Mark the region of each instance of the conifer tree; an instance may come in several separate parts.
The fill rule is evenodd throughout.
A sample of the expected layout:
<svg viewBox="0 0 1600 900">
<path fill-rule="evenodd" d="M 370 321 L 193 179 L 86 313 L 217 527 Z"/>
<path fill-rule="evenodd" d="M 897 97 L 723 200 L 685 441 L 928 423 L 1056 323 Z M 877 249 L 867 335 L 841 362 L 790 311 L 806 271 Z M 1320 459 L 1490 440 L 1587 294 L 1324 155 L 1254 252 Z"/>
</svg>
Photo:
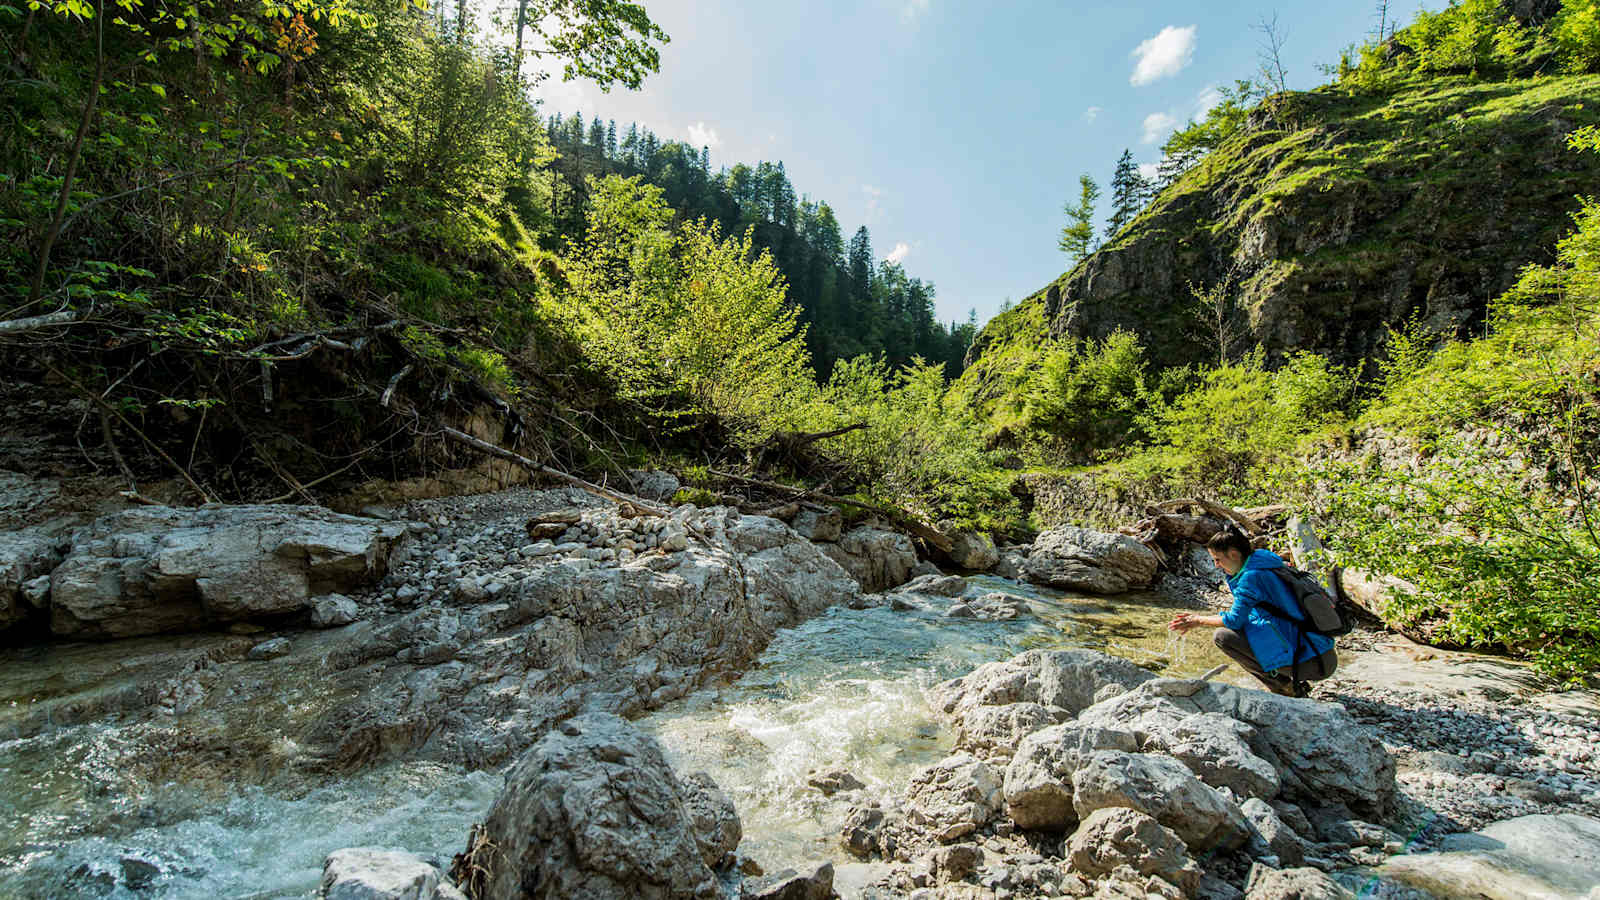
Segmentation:
<svg viewBox="0 0 1600 900">
<path fill-rule="evenodd" d="M 1123 228 L 1137 217 L 1152 194 L 1152 185 L 1139 171 L 1130 150 L 1125 149 L 1117 164 L 1111 183 L 1112 199 L 1112 210 L 1106 233 L 1106 239 L 1113 239 Z"/>
<path fill-rule="evenodd" d="M 1101 192 L 1095 181 L 1086 173 L 1080 176 L 1080 198 L 1076 204 L 1068 203 L 1064 208 L 1069 222 L 1061 231 L 1058 247 L 1067 254 L 1074 265 L 1089 254 L 1094 235 L 1093 218 L 1096 204 Z"/>
</svg>

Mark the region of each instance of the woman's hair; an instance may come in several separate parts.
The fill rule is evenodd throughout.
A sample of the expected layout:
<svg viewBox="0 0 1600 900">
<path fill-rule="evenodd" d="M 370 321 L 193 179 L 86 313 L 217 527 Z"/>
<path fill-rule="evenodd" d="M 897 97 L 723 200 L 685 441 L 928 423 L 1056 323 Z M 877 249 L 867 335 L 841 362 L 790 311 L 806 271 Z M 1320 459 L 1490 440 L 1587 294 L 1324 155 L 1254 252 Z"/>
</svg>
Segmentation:
<svg viewBox="0 0 1600 900">
<path fill-rule="evenodd" d="M 1253 547 L 1247 537 L 1235 527 L 1230 526 L 1224 528 L 1211 537 L 1206 543 L 1206 548 L 1219 552 L 1235 552 L 1246 558 L 1253 552 Z"/>
</svg>

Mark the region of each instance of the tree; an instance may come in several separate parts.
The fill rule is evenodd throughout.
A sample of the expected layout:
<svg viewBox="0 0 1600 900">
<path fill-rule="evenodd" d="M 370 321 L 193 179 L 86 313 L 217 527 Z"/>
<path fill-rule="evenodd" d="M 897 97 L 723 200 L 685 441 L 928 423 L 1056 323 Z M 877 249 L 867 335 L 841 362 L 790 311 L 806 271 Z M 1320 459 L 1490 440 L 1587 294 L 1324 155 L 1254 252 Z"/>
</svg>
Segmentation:
<svg viewBox="0 0 1600 900">
<path fill-rule="evenodd" d="M 1192 312 L 1199 327 L 1201 338 L 1215 347 L 1218 367 L 1226 367 L 1235 357 L 1235 351 L 1245 336 L 1247 327 L 1232 291 L 1237 272 L 1231 271 L 1210 288 L 1204 288 L 1192 282 L 1188 285 L 1192 300 Z"/>
<path fill-rule="evenodd" d="M 1375 42 L 1380 44 L 1389 38 L 1392 27 L 1389 17 L 1389 0 L 1378 0 L 1375 14 L 1378 21 Z"/>
<path fill-rule="evenodd" d="M 1063 208 L 1068 218 L 1068 225 L 1062 229 L 1058 245 L 1060 250 L 1066 253 L 1074 265 L 1088 255 L 1094 235 L 1093 218 L 1096 204 L 1101 192 L 1096 182 L 1086 173 L 1080 176 L 1080 198 L 1076 204 L 1069 203 Z"/>
<path fill-rule="evenodd" d="M 1261 37 L 1258 52 L 1259 73 L 1261 82 L 1268 93 L 1278 93 L 1288 90 L 1286 71 L 1282 61 L 1281 52 L 1287 37 L 1287 30 L 1280 25 L 1275 11 L 1270 18 L 1263 16 L 1253 28 Z"/>
<path fill-rule="evenodd" d="M 1125 149 L 1117 164 L 1111 184 L 1112 196 L 1112 212 L 1107 226 L 1106 239 L 1113 239 L 1124 227 L 1135 219 L 1151 196 L 1153 186 L 1139 171 L 1130 150 Z"/>
</svg>

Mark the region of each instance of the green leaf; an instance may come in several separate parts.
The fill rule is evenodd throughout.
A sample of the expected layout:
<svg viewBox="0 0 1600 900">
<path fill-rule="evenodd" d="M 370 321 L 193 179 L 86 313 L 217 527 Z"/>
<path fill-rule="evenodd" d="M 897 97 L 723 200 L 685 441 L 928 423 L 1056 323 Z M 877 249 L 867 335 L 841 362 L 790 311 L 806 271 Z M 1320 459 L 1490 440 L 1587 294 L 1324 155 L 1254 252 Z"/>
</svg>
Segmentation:
<svg viewBox="0 0 1600 900">
<path fill-rule="evenodd" d="M 149 85 L 149 89 L 160 98 L 164 99 L 167 97 L 165 86 L 157 83 L 153 83 Z"/>
</svg>

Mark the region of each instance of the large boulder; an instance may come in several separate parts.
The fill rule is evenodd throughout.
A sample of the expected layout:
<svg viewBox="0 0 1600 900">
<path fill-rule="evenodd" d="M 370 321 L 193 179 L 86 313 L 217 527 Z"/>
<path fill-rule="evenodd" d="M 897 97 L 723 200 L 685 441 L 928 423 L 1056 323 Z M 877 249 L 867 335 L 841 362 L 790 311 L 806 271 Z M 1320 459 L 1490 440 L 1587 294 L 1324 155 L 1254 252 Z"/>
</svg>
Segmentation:
<svg viewBox="0 0 1600 900">
<path fill-rule="evenodd" d="M 1059 720 L 1071 717 L 1109 694 L 1120 694 L 1156 676 L 1126 660 L 1093 651 L 1079 650 L 1044 651 L 1034 649 L 1005 661 L 984 664 L 967 675 L 935 685 L 928 692 L 929 703 L 937 710 L 959 721 L 977 708 L 1024 702 L 1037 703 L 1049 709 Z"/>
<path fill-rule="evenodd" d="M 1079 820 L 1074 806 L 1072 775 L 1090 755 L 1101 750 L 1135 751 L 1137 743 L 1130 733 L 1068 723 L 1045 728 L 1029 735 L 1022 740 L 1005 771 L 1003 788 L 1007 811 L 1018 826 L 1031 829 L 1065 830 Z"/>
<path fill-rule="evenodd" d="M 627 474 L 634 493 L 641 498 L 652 501 L 671 501 L 681 488 L 681 484 L 678 478 L 669 472 L 658 470 L 630 470 Z"/>
<path fill-rule="evenodd" d="M 1105 807 L 1128 807 L 1145 813 L 1176 832 L 1192 850 L 1232 849 L 1244 843 L 1251 832 L 1241 811 L 1230 800 L 1197 779 L 1187 767 L 1168 756 L 1107 750 L 1093 753 L 1072 773 L 1073 805 L 1080 820 Z"/>
<path fill-rule="evenodd" d="M 898 587 L 910 579 L 912 569 L 917 565 L 917 556 L 910 538 L 901 533 L 868 525 L 861 525 L 843 534 L 836 543 L 828 543 L 821 545 L 826 553 L 857 581 L 864 592 L 877 593 Z"/>
<path fill-rule="evenodd" d="M 1600 820 L 1576 814 L 1555 815 L 1532 815 L 1495 823 L 1476 833 L 1453 835 L 1442 840 L 1439 852 L 1394 856 L 1379 871 L 1386 878 L 1435 895 L 1483 898 L 1490 900 L 1536 897 L 1600 898 Z"/>
<path fill-rule="evenodd" d="M 1025 737 L 1057 722 L 1051 712 L 1039 703 L 1021 702 L 997 706 L 977 707 L 964 716 L 959 724 L 957 734 L 957 748 L 988 757 L 1011 755 Z"/>
<path fill-rule="evenodd" d="M 790 526 L 801 536 L 811 541 L 825 543 L 837 542 L 843 536 L 843 518 L 837 508 L 829 507 L 820 510 L 809 507 L 802 507 L 792 521 Z"/>
<path fill-rule="evenodd" d="M 1199 886 L 1201 871 L 1190 856 L 1188 849 L 1176 833 L 1142 812 L 1126 807 L 1109 807 L 1095 811 L 1080 825 L 1067 842 L 1066 853 L 1073 871 L 1095 877 L 1111 874 L 1120 867 L 1127 866 L 1143 877 L 1155 875 L 1180 888 L 1186 896 L 1193 896 Z"/>
<path fill-rule="evenodd" d="M 30 615 L 44 600 L 43 592 L 32 589 L 31 584 L 48 575 L 64 556 L 65 543 L 60 537 L 42 529 L 26 529 L 21 531 L 0 533 L 0 631 L 19 623 Z"/>
<path fill-rule="evenodd" d="M 469 854 L 485 869 L 477 900 L 519 900 L 524 897 L 580 900 L 683 900 L 720 898 L 717 876 L 706 862 L 706 839 L 697 833 L 688 790 L 673 772 L 656 741 L 621 718 L 605 714 L 588 714 L 568 720 L 539 741 L 515 763 Z M 477 847 L 490 850 L 474 855 Z"/>
<path fill-rule="evenodd" d="M 985 763 L 967 754 L 958 754 L 919 771 L 913 776 L 905 804 L 907 819 L 912 826 L 929 834 L 939 842 L 948 843 L 970 834 L 992 822 L 1001 811 L 1003 798 L 1000 776 Z"/>
<path fill-rule="evenodd" d="M 1353 900 L 1355 895 L 1318 869 L 1308 867 L 1279 870 L 1257 864 L 1252 868 L 1246 885 L 1245 900 Z"/>
<path fill-rule="evenodd" d="M 1219 713 L 1203 713 L 1166 726 L 1158 726 L 1148 732 L 1142 748 L 1147 752 L 1159 751 L 1180 760 L 1207 784 L 1217 788 L 1227 788 L 1240 798 L 1248 797 L 1269 800 L 1277 795 L 1281 786 L 1281 779 L 1275 767 L 1252 750 L 1250 742 L 1256 735 L 1256 729 L 1251 725 Z"/>
<path fill-rule="evenodd" d="M 787 869 L 770 875 L 747 878 L 741 885 L 740 900 L 828 900 L 837 896 L 833 890 L 834 870 L 831 863 L 825 862 L 804 870 Z"/>
<path fill-rule="evenodd" d="M 1248 745 L 1249 754 L 1268 762 L 1277 773 L 1283 792 L 1319 806 L 1340 803 L 1371 817 L 1382 817 L 1395 795 L 1395 765 L 1375 730 L 1356 721 L 1341 705 L 1283 697 L 1258 690 L 1197 680 L 1156 679 L 1083 710 L 1077 721 L 1106 728 L 1131 731 L 1140 739 L 1141 749 L 1160 750 L 1182 740 L 1186 728 L 1207 731 L 1209 741 L 1229 741 L 1224 731 L 1200 722 L 1185 724 L 1188 719 L 1212 712 L 1241 723 L 1250 730 L 1234 732 Z M 1196 761 L 1196 767 L 1209 778 L 1231 788 L 1241 788 L 1265 772 L 1234 744 L 1232 761 Z M 1258 781 L 1258 789 L 1270 789 L 1269 781 Z"/>
<path fill-rule="evenodd" d="M 234 506 L 181 509 L 154 507 L 126 511 L 101 518 L 73 535 L 70 551 L 51 577 L 51 628 L 59 636 L 81 638 L 114 638 L 200 628 L 219 623 L 295 613 L 309 608 L 312 597 L 353 588 L 384 575 L 392 549 L 407 532 L 407 524 L 344 516 L 314 507 Z"/>
<path fill-rule="evenodd" d="M 1043 533 L 1037 539 L 1025 565 L 1025 574 L 1030 581 L 1066 590 L 1103 595 L 1119 594 L 1153 585 L 1159 563 L 1153 552 L 1132 537 L 1071 526 L 1063 526 Z"/>
<path fill-rule="evenodd" d="M 449 882 L 441 878 L 437 869 L 417 855 L 409 852 L 368 847 L 336 850 L 325 859 L 319 895 L 324 900 L 456 900 L 464 896 Z"/>
<path fill-rule="evenodd" d="M 1000 562 L 1000 555 L 993 540 L 989 535 L 974 531 L 947 529 L 952 546 L 948 554 L 950 562 L 958 568 L 970 571 L 983 572 L 993 569 Z"/>
</svg>

